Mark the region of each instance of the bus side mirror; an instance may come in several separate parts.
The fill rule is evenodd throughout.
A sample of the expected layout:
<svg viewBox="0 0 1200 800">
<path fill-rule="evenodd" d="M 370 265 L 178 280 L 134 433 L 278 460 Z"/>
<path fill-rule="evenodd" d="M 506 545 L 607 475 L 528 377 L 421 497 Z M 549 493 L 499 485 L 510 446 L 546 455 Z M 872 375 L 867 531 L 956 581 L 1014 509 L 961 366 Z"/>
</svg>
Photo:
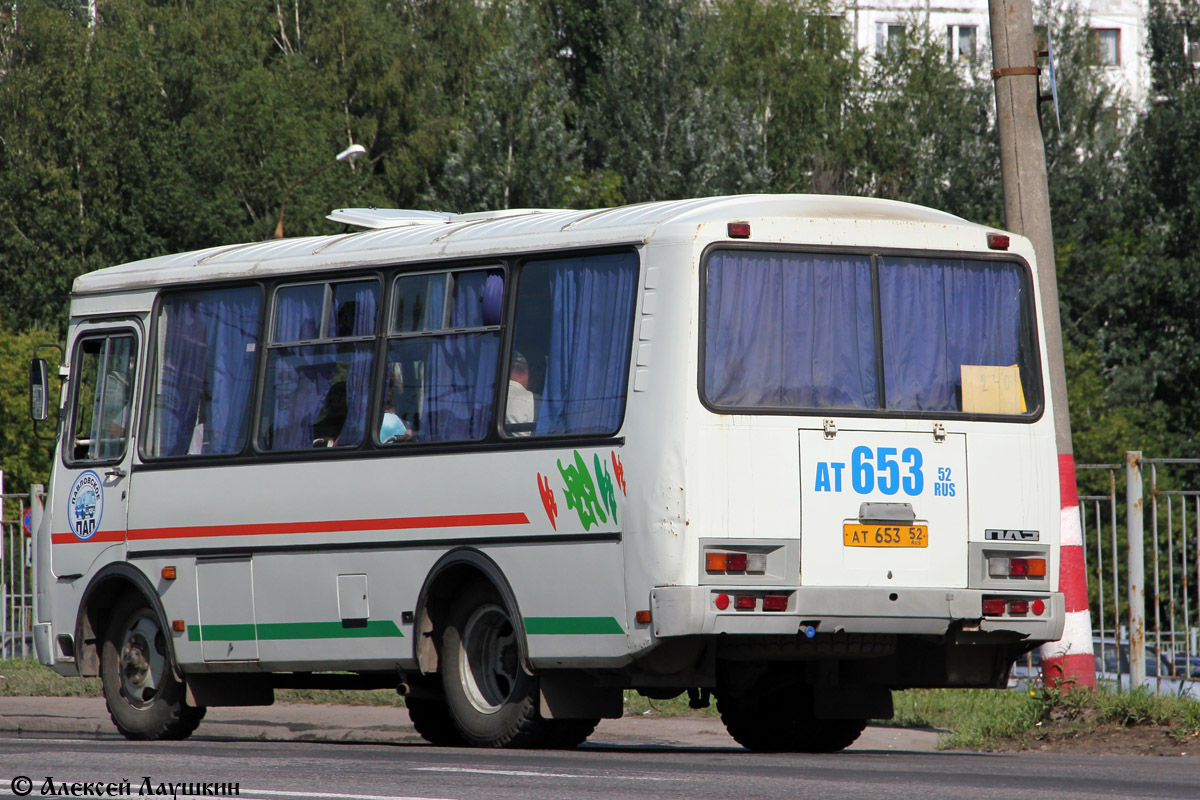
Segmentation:
<svg viewBox="0 0 1200 800">
<path fill-rule="evenodd" d="M 30 361 L 30 416 L 35 421 L 45 421 L 48 417 L 49 368 L 45 359 L 35 358 Z"/>
</svg>

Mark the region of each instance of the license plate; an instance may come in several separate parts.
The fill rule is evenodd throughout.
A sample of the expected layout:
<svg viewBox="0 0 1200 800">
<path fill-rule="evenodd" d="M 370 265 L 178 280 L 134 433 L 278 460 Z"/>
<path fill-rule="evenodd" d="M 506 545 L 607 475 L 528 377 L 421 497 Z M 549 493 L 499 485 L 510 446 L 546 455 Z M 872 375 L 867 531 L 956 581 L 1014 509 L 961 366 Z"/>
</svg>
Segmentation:
<svg viewBox="0 0 1200 800">
<path fill-rule="evenodd" d="M 843 527 L 844 547 L 883 547 L 924 548 L 928 546 L 928 525 L 898 525 L 845 523 Z"/>
</svg>

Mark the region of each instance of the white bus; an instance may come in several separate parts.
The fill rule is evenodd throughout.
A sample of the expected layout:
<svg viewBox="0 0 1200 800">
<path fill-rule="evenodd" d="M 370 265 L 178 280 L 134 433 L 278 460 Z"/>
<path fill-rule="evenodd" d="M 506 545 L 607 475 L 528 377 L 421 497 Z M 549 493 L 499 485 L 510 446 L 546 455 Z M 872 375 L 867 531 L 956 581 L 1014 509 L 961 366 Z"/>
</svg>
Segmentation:
<svg viewBox="0 0 1200 800">
<path fill-rule="evenodd" d="M 1061 635 L 1065 609 L 1058 588 L 1059 486 L 1034 259 L 1029 242 L 937 211 L 872 198 L 755 195 L 710 198 L 594 210 L 533 210 L 470 214 L 342 209 L 329 216 L 348 227 L 337 235 L 218 247 L 108 268 L 76 279 L 63 361 L 57 457 L 36 536 L 36 646 L 40 661 L 63 675 L 100 676 L 115 726 L 131 739 L 186 738 L 209 706 L 270 704 L 278 687 L 395 686 L 422 736 L 444 746 L 574 746 L 622 709 L 624 689 L 706 703 L 711 693 L 733 738 L 758 751 L 834 751 L 851 744 L 870 718 L 889 718 L 896 687 L 1001 687 L 1015 656 Z M 33 361 L 34 418 L 45 418 L 45 361 Z"/>
</svg>

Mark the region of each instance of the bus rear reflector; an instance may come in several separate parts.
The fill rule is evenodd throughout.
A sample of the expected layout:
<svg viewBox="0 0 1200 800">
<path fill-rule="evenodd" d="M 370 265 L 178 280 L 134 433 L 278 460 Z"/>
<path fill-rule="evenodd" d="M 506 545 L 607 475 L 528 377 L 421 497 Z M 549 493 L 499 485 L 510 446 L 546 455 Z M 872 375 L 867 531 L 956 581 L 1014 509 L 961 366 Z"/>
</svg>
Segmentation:
<svg viewBox="0 0 1200 800">
<path fill-rule="evenodd" d="M 1028 600 L 1017 600 L 1015 599 L 1008 602 L 1008 611 L 1012 614 L 1019 614 L 1023 615 L 1029 613 L 1029 608 L 1030 604 Z"/>
<path fill-rule="evenodd" d="M 177 619 L 179 620 L 172 620 L 172 631 L 181 633 L 186 631 L 186 627 L 185 620 Z"/>
<path fill-rule="evenodd" d="M 1010 236 L 998 233 L 988 233 L 986 238 L 988 247 L 994 250 L 1007 250 L 1010 245 Z"/>
<path fill-rule="evenodd" d="M 724 593 L 716 595 L 714 602 L 718 610 L 727 610 L 730 604 L 730 596 Z"/>
<path fill-rule="evenodd" d="M 1004 598 L 994 597 L 984 597 L 982 601 L 982 612 L 984 616 L 1002 616 L 1006 613 L 1007 603 Z"/>
<path fill-rule="evenodd" d="M 1039 599 L 1032 601 L 1031 610 L 1034 615 L 1041 616 L 1045 610 L 1045 604 L 1043 600 Z"/>
<path fill-rule="evenodd" d="M 737 595 L 735 598 L 735 608 L 742 610 L 754 610 L 757 605 L 756 597 L 752 595 Z"/>
<path fill-rule="evenodd" d="M 786 611 L 788 604 L 788 595 L 765 595 L 763 602 L 763 611 Z"/>
<path fill-rule="evenodd" d="M 635 612 L 635 621 L 639 624 L 649 624 L 652 619 L 651 610 L 640 610 Z"/>
<path fill-rule="evenodd" d="M 166 580 L 175 580 L 177 576 L 177 571 L 175 566 L 167 566 L 162 568 L 161 573 L 162 578 Z"/>
</svg>

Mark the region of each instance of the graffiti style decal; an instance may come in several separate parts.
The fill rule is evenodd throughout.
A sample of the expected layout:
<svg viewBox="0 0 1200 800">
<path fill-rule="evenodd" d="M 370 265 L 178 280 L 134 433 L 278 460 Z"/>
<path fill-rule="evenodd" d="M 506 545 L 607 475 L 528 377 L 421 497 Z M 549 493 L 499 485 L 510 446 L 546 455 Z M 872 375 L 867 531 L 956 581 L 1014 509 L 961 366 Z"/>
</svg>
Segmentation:
<svg viewBox="0 0 1200 800">
<path fill-rule="evenodd" d="M 545 510 L 553 529 L 557 531 L 556 522 L 556 518 L 558 511 L 553 489 L 550 485 L 548 477 L 543 476 L 540 472 L 537 475 L 539 491 Z"/>
<path fill-rule="evenodd" d="M 613 481 L 599 455 L 597 453 L 594 457 L 594 468 L 600 497 L 613 519 L 613 523 L 617 523 L 617 506 Z"/>
<path fill-rule="evenodd" d="M 576 449 L 573 459 L 564 466 L 562 459 L 557 460 L 557 466 L 563 481 L 562 494 L 568 510 L 575 510 L 585 531 L 611 520 L 615 525 L 618 521 L 617 485 L 625 493 L 624 475 L 620 460 L 612 452 L 615 480 L 607 465 L 608 461 L 599 454 L 594 454 L 590 468 L 583 455 Z M 539 492 L 548 517 L 557 531 L 556 518 L 558 509 L 549 480 L 539 472 L 538 477 Z"/>
<path fill-rule="evenodd" d="M 619 456 L 613 451 L 611 451 L 611 459 L 613 464 L 614 478 L 617 484 L 621 489 L 624 496 L 627 496 L 626 483 L 624 475 L 623 464 Z"/>
<path fill-rule="evenodd" d="M 564 468 L 562 462 L 558 460 L 558 468 L 565 484 L 563 491 L 569 509 L 575 509 L 583 526 L 585 531 L 598 522 L 608 522 L 603 507 L 598 500 L 596 486 L 580 453 L 575 451 L 574 463 Z"/>
<path fill-rule="evenodd" d="M 568 464 L 565 469 L 561 458 L 558 462 L 558 472 L 563 475 L 563 482 L 567 485 L 563 489 L 563 496 L 566 500 L 566 508 L 573 509 L 580 515 L 580 522 L 583 526 L 583 530 L 590 530 L 598 518 L 600 522 L 608 522 L 604 509 L 596 498 L 596 485 L 588 471 L 588 465 L 583 460 L 579 450 L 575 450 L 575 464 Z"/>
</svg>

